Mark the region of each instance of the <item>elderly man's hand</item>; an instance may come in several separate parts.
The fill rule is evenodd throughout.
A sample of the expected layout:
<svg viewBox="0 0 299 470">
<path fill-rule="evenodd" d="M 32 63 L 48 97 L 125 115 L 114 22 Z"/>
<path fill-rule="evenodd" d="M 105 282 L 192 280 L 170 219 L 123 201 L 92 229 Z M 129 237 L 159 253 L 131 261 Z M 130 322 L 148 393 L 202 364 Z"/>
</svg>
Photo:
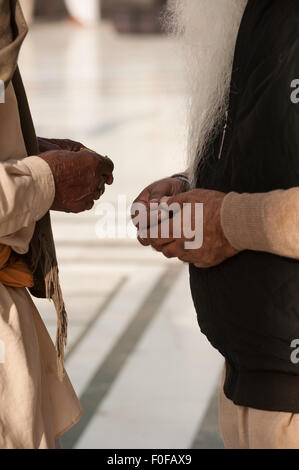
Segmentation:
<svg viewBox="0 0 299 470">
<path fill-rule="evenodd" d="M 188 190 L 189 186 L 187 182 L 182 180 L 175 177 L 169 177 L 157 181 L 145 188 L 135 200 L 133 203 L 131 212 L 132 216 L 133 222 L 136 226 L 136 212 L 138 212 L 138 206 L 142 205 L 144 210 L 143 211 L 148 213 L 148 217 L 144 219 L 145 224 L 140 223 L 142 222 L 138 218 L 138 229 L 141 230 L 148 228 L 150 223 L 149 211 L 150 207 L 150 203 L 154 202 L 158 202 L 164 197 L 169 197 L 174 196 Z"/>
<path fill-rule="evenodd" d="M 200 268 L 208 268 L 219 264 L 238 253 L 229 243 L 224 235 L 221 224 L 221 207 L 225 194 L 220 192 L 214 191 L 197 189 L 169 198 L 167 202 L 163 202 L 166 210 L 175 203 L 181 209 L 174 213 L 173 218 L 168 217 L 159 222 L 159 235 L 153 237 L 149 229 L 140 233 L 139 240 L 145 246 L 151 246 L 156 250 L 163 253 L 168 258 L 177 258 L 181 260 L 192 264 Z M 203 244 L 200 248 L 186 249 L 186 244 L 191 240 L 185 237 L 186 221 L 184 217 L 183 204 L 190 204 L 191 210 L 191 224 L 192 230 L 199 228 L 195 226 L 195 204 L 203 203 Z M 169 225 L 169 237 L 163 238 L 160 234 L 165 233 Z M 176 235 L 179 231 L 180 237 Z"/>
<path fill-rule="evenodd" d="M 43 153 L 48 151 L 57 150 L 65 150 L 67 151 L 78 152 L 84 149 L 84 145 L 82 143 L 78 142 L 68 139 L 60 139 L 50 138 L 38 137 L 38 143 L 40 152 Z"/>
<path fill-rule="evenodd" d="M 38 156 L 45 161 L 49 166 L 53 175 L 55 186 L 55 198 L 51 210 L 77 213 L 89 210 L 93 207 L 94 201 L 99 199 L 102 195 L 106 184 L 111 185 L 113 182 L 113 175 L 114 165 L 110 159 L 89 151 L 84 151 L 76 152 L 61 150 L 54 150 L 42 153 Z"/>
<path fill-rule="evenodd" d="M 83 152 L 89 152 L 92 154 L 96 155 L 102 159 L 107 159 L 107 157 L 103 157 L 96 152 L 86 147 L 82 143 L 68 139 L 61 139 L 53 138 L 37 137 L 38 142 L 40 154 L 44 154 L 48 152 L 54 151 L 58 151 L 63 150 L 67 152 L 72 152 L 76 153 Z M 102 187 L 102 195 L 105 191 L 105 183 L 109 185 L 113 184 L 113 179 L 112 175 L 106 178 L 103 182 Z"/>
<path fill-rule="evenodd" d="M 152 201 L 160 201 L 163 197 L 167 196 L 169 197 L 174 196 L 187 190 L 189 185 L 184 181 L 181 180 L 174 177 L 168 177 L 153 183 L 144 189 L 136 199 L 133 204 L 140 203 L 145 203 L 146 206 Z"/>
</svg>

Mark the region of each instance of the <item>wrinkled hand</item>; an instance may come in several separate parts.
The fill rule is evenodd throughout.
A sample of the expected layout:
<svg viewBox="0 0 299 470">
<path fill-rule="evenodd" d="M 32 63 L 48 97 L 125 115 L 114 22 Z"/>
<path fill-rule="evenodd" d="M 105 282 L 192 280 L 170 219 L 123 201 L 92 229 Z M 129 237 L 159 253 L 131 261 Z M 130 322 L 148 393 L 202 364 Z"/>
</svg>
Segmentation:
<svg viewBox="0 0 299 470">
<path fill-rule="evenodd" d="M 68 151 L 77 152 L 81 151 L 84 147 L 84 145 L 79 142 L 73 141 L 69 139 L 61 139 L 38 137 L 38 143 L 40 152 L 42 153 L 53 150 L 64 150 Z"/>
<path fill-rule="evenodd" d="M 167 211 L 175 202 L 180 209 L 173 216 L 173 218 L 167 218 L 159 223 L 159 232 L 158 236 L 152 238 L 150 231 L 143 232 L 139 238 L 140 243 L 145 246 L 151 246 L 168 258 L 176 258 L 200 268 L 208 268 L 219 264 L 238 253 L 229 243 L 224 235 L 221 224 L 221 208 L 225 194 L 221 192 L 198 189 L 183 193 L 170 198 L 164 204 Z M 191 204 L 191 228 L 195 229 L 195 203 L 203 203 L 203 243 L 201 247 L 196 249 L 186 249 L 186 243 L 190 242 L 190 239 L 185 237 L 184 233 L 185 229 L 185 222 L 182 213 L 183 204 L 187 203 Z M 166 232 L 167 225 L 169 228 L 169 236 L 162 239 L 161 234 Z M 180 238 L 176 237 L 176 233 L 180 233 Z"/>
<path fill-rule="evenodd" d="M 169 197 L 174 196 L 188 190 L 189 186 L 186 182 L 175 178 L 169 177 L 170 178 L 165 178 L 153 183 L 144 189 L 136 199 L 133 203 L 131 212 L 133 221 L 135 224 L 134 219 L 136 214 L 134 208 L 140 203 L 144 205 L 149 211 L 149 206 L 151 202 L 156 201 L 160 201 L 164 197 Z M 146 228 L 139 224 L 139 230 Z M 147 226 L 149 226 L 150 221 L 148 217 Z"/>
<path fill-rule="evenodd" d="M 62 150 L 53 150 L 41 154 L 38 156 L 48 163 L 52 172 L 55 183 L 55 198 L 51 210 L 77 213 L 89 210 L 93 207 L 94 201 L 99 199 L 104 191 L 105 184 L 113 184 L 113 173 L 114 165 L 110 159 L 88 151 L 73 152 Z"/>
<path fill-rule="evenodd" d="M 187 183 L 178 179 L 174 178 L 166 178 L 153 183 L 144 189 L 140 194 L 135 200 L 134 203 L 141 202 L 147 204 L 151 201 L 155 200 L 159 201 L 162 197 L 166 196 L 170 197 L 183 192 L 187 190 Z"/>
</svg>

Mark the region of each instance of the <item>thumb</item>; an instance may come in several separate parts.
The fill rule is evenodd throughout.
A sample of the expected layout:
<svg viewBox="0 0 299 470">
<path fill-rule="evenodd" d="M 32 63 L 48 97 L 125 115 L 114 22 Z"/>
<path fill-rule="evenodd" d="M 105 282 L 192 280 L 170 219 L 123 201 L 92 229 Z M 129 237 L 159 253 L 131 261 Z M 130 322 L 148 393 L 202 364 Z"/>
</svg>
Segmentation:
<svg viewBox="0 0 299 470">
<path fill-rule="evenodd" d="M 178 203 L 181 207 L 187 199 L 186 197 L 186 193 L 180 193 L 168 198 L 164 198 L 162 199 L 167 199 L 167 201 L 165 200 L 166 201 L 161 200 L 160 202 L 163 206 L 163 204 L 167 204 L 167 206 L 169 206 L 176 203 L 177 205 Z"/>
<path fill-rule="evenodd" d="M 152 196 L 151 194 L 151 198 L 149 202 L 150 204 L 153 203 L 160 205 L 164 203 L 167 204 L 170 199 L 171 198 L 167 196 L 161 197 L 163 198 L 158 198 L 152 197 Z"/>
<path fill-rule="evenodd" d="M 159 202 L 161 199 L 161 195 L 166 193 L 163 191 L 162 193 L 160 187 L 156 187 L 151 191 L 149 193 L 149 197 L 151 201 L 155 202 Z"/>
<path fill-rule="evenodd" d="M 185 198 L 183 193 L 170 197 L 165 197 L 160 200 L 159 204 L 159 208 L 161 212 L 161 222 L 166 219 L 175 217 L 176 214 L 181 212 Z"/>
<path fill-rule="evenodd" d="M 141 203 L 148 204 L 150 200 L 151 196 L 151 193 L 149 189 L 147 188 L 145 189 L 144 189 L 134 201 L 134 203 Z"/>
</svg>

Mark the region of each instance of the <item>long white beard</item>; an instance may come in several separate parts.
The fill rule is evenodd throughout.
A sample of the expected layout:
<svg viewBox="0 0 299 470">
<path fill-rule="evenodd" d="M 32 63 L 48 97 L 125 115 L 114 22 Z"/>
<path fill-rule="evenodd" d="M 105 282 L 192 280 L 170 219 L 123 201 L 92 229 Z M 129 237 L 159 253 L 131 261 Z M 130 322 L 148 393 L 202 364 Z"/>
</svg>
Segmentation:
<svg viewBox="0 0 299 470">
<path fill-rule="evenodd" d="M 171 29 L 182 37 L 184 58 L 187 66 L 187 74 L 188 95 L 190 99 L 188 103 L 188 154 L 190 178 L 193 186 L 195 183 L 195 179 L 198 166 L 205 153 L 208 144 L 224 119 L 228 105 L 233 59 L 237 36 L 243 14 L 248 0 L 171 0 L 169 5 Z"/>
</svg>

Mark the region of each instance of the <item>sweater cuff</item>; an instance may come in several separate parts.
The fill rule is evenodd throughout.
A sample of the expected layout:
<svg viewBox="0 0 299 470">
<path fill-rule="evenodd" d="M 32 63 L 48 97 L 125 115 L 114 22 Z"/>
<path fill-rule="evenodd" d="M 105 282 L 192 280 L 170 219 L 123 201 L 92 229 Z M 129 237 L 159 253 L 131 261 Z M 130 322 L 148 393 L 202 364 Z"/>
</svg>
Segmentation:
<svg viewBox="0 0 299 470">
<path fill-rule="evenodd" d="M 37 156 L 31 156 L 24 159 L 23 158 L 23 162 L 27 167 L 30 170 L 35 188 L 35 192 L 36 196 L 33 201 L 32 212 L 34 220 L 37 221 L 43 218 L 43 217 L 50 209 L 53 203 L 55 196 L 55 183 L 54 178 L 49 165 L 41 158 Z"/>
<path fill-rule="evenodd" d="M 225 236 L 231 245 L 238 251 L 247 250 L 251 250 L 264 251 L 267 246 L 267 234 L 265 228 L 264 207 L 265 201 L 268 195 L 266 193 L 254 194 L 245 194 L 229 193 L 224 199 L 221 210 L 221 222 L 223 231 Z"/>
</svg>

